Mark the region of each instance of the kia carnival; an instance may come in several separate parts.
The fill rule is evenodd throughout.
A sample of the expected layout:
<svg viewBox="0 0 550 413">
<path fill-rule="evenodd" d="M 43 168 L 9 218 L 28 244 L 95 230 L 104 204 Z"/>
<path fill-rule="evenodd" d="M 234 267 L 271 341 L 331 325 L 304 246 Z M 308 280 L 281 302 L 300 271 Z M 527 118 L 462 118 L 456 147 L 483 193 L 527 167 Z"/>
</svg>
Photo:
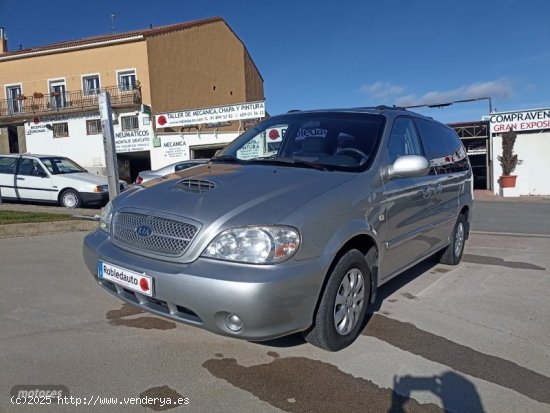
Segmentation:
<svg viewBox="0 0 550 413">
<path fill-rule="evenodd" d="M 334 352 L 351 344 L 363 329 L 368 303 L 373 301 L 378 287 L 426 258 L 436 255 L 442 263 L 453 265 L 460 263 L 472 215 L 472 173 L 466 153 L 455 131 L 444 124 L 400 108 L 379 107 L 295 112 L 269 118 L 248 130 L 207 163 L 135 186 L 118 196 L 104 208 L 98 229 L 85 238 L 83 252 L 86 265 L 97 282 L 114 296 L 154 314 L 228 336 L 254 341 L 267 340 L 300 331 L 310 343 Z"/>
</svg>

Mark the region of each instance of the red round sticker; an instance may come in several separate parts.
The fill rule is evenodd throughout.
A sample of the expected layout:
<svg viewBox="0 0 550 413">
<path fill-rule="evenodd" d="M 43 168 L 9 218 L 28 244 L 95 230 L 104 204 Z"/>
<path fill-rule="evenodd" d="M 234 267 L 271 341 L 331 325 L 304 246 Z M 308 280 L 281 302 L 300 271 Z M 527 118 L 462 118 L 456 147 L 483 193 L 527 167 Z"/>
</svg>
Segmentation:
<svg viewBox="0 0 550 413">
<path fill-rule="evenodd" d="M 277 129 L 272 129 L 269 133 L 269 138 L 273 140 L 275 140 L 279 138 L 280 137 L 279 133 Z"/>
<path fill-rule="evenodd" d="M 38 124 L 40 121 L 41 120 L 37 117 L 36 116 L 33 120 L 33 121 L 34 124 Z"/>
<path fill-rule="evenodd" d="M 162 126 L 166 124 L 167 122 L 166 116 L 162 115 L 158 117 L 158 124 Z"/>
<path fill-rule="evenodd" d="M 149 284 L 147 279 L 145 278 L 141 278 L 139 283 L 140 287 L 144 292 L 149 291 Z"/>
</svg>

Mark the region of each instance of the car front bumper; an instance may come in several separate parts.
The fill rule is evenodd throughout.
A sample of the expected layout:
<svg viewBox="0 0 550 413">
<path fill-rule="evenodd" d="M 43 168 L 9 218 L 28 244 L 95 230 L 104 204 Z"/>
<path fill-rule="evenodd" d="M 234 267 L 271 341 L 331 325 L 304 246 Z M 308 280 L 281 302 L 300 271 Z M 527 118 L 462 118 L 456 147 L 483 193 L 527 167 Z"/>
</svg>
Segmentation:
<svg viewBox="0 0 550 413">
<path fill-rule="evenodd" d="M 201 258 L 191 263 L 181 264 L 152 259 L 128 252 L 113 245 L 106 233 L 98 230 L 85 237 L 83 248 L 84 260 L 89 270 L 99 284 L 116 296 L 145 310 L 167 318 L 206 329 L 215 333 L 255 341 L 268 340 L 310 328 L 326 272 L 333 257 L 326 256 L 300 261 L 291 260 L 278 265 L 256 265 L 227 262 Z M 123 289 L 97 276 L 98 260 L 154 277 L 153 297 L 149 298 L 141 294 Z M 229 314 L 236 314 L 243 322 L 243 329 L 236 333 L 227 328 L 226 321 Z"/>
<path fill-rule="evenodd" d="M 81 192 L 80 195 L 82 199 L 84 205 L 104 205 L 108 202 L 109 198 L 109 193 L 107 192 Z"/>
</svg>

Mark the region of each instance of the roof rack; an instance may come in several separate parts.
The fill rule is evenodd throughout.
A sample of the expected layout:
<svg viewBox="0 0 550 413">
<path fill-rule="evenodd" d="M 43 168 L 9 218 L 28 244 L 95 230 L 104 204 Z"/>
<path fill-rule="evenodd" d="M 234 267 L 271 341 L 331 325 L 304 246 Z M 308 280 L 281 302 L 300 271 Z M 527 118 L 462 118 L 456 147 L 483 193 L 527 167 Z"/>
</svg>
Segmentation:
<svg viewBox="0 0 550 413">
<path fill-rule="evenodd" d="M 360 109 L 364 110 L 402 110 L 406 111 L 407 110 L 406 108 L 394 105 L 393 106 L 381 105 L 379 105 L 377 106 L 358 107 L 353 109 L 360 110 Z"/>
<path fill-rule="evenodd" d="M 394 105 L 392 106 L 383 105 L 379 105 L 375 107 L 375 109 L 380 110 L 406 110 L 406 108 Z"/>
</svg>

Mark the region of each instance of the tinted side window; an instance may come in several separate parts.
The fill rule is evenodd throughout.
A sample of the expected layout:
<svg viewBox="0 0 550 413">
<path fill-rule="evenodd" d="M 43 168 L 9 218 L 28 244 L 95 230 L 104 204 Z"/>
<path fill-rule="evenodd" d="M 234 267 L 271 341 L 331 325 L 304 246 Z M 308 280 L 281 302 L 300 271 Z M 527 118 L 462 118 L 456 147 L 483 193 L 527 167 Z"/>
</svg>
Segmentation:
<svg viewBox="0 0 550 413">
<path fill-rule="evenodd" d="M 7 174 L 14 174 L 17 158 L 11 157 L 0 157 L 0 173 Z"/>
<path fill-rule="evenodd" d="M 451 129 L 443 125 L 423 119 L 415 119 L 427 157 L 430 162 L 430 166 L 435 169 L 435 173 L 446 173 L 460 171 L 468 169 L 468 163 L 465 150 L 457 134 Z"/>
<path fill-rule="evenodd" d="M 449 154 L 448 149 L 446 133 L 446 129 L 436 123 L 422 119 L 415 119 L 416 123 L 418 127 L 426 154 L 426 157 L 430 160 L 443 157 Z"/>
<path fill-rule="evenodd" d="M 405 155 L 422 155 L 422 152 L 415 126 L 412 119 L 404 117 L 398 117 L 394 122 L 388 143 L 387 150 L 388 150 L 389 162 L 392 163 L 399 157 Z"/>
</svg>

